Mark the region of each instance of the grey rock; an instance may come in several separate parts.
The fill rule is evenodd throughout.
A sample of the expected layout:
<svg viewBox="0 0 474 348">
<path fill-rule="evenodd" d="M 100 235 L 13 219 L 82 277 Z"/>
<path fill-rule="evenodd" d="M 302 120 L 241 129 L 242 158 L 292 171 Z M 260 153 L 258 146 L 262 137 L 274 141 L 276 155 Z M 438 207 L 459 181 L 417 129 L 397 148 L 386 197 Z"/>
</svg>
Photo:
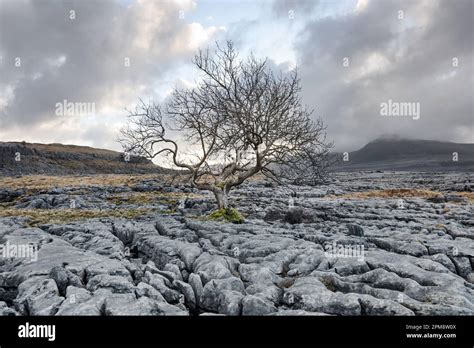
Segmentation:
<svg viewBox="0 0 474 348">
<path fill-rule="evenodd" d="M 49 274 L 50 278 L 52 278 L 56 282 L 60 295 L 64 295 L 66 291 L 66 288 L 70 285 L 78 287 L 81 287 L 82 285 L 81 279 L 76 275 L 63 267 L 59 266 L 54 266 L 51 270 Z"/>
<path fill-rule="evenodd" d="M 461 276 L 465 278 L 471 273 L 473 269 L 472 269 L 470 261 L 468 257 L 461 257 L 457 256 L 459 257 L 452 257 L 451 259 L 454 264 L 456 268 L 457 273 Z"/>
<path fill-rule="evenodd" d="M 86 289 L 72 286 L 68 286 L 66 293 L 66 299 L 64 300 L 56 314 L 58 316 L 71 316 L 75 315 L 88 316 L 97 316 L 101 315 L 104 308 L 105 298 L 106 297 L 98 295 L 94 296 Z"/>
<path fill-rule="evenodd" d="M 192 288 L 195 295 L 196 305 L 200 307 L 201 306 L 200 301 L 200 299 L 202 295 L 203 289 L 203 285 L 201 279 L 198 274 L 192 273 L 189 275 L 188 282 L 189 284 Z"/>
<path fill-rule="evenodd" d="M 360 236 L 360 237 L 364 236 L 364 231 L 362 227 L 358 225 L 354 224 L 347 224 L 346 226 L 348 231 L 347 234 L 356 236 Z"/>
<path fill-rule="evenodd" d="M 390 300 L 378 299 L 374 297 L 367 295 L 356 295 L 359 299 L 361 307 L 362 314 L 374 316 L 380 315 L 383 316 L 392 316 L 396 315 L 403 316 L 411 316 L 415 315 L 413 311 L 407 308 L 401 304 L 397 302 Z"/>
<path fill-rule="evenodd" d="M 246 291 L 241 280 L 235 277 L 223 279 L 214 279 L 208 282 L 204 287 L 200 300 L 200 304 L 203 309 L 205 309 L 216 312 L 221 308 L 226 311 L 230 311 L 234 314 L 237 309 L 237 298 L 236 293 L 242 294 Z M 223 297 L 219 296 L 225 291 L 230 291 Z"/>
<path fill-rule="evenodd" d="M 335 293 L 328 290 L 317 278 L 311 277 L 304 277 L 306 278 L 297 279 L 293 286 L 287 290 L 283 298 L 284 302 L 289 306 L 293 306 L 297 309 L 302 309 L 308 311 L 323 312 L 323 313 L 343 315 L 361 315 L 361 307 L 357 298 L 337 292 Z"/>
<path fill-rule="evenodd" d="M 127 280 L 126 278 L 118 276 L 114 276 L 106 274 L 99 274 L 90 279 L 86 286 L 89 291 L 95 291 L 99 289 L 107 289 L 114 293 L 134 293 L 135 289 L 134 285 Z"/>
<path fill-rule="evenodd" d="M 18 296 L 15 300 L 15 306 L 20 313 L 33 316 L 42 315 L 54 315 L 58 310 L 64 300 L 65 299 L 59 296 L 59 291 L 55 281 L 51 279 L 46 279 L 42 277 L 33 277 L 21 283 L 18 288 Z"/>
<path fill-rule="evenodd" d="M 180 293 L 168 287 L 166 283 L 166 279 L 161 276 L 157 274 L 146 273 L 146 278 L 149 284 L 150 285 L 157 290 L 164 297 L 167 302 L 172 303 L 176 303 L 179 301 L 179 297 Z"/>
<path fill-rule="evenodd" d="M 242 300 L 242 315 L 246 315 L 255 316 L 265 315 L 276 312 L 277 308 L 269 301 L 256 296 L 250 295 L 246 295 Z"/>
<path fill-rule="evenodd" d="M 194 291 L 191 285 L 179 280 L 174 280 L 173 285 L 177 288 L 180 293 L 184 295 L 185 301 L 186 306 L 189 307 L 190 310 L 194 311 L 196 308 L 196 300 Z"/>
<path fill-rule="evenodd" d="M 0 301 L 0 316 L 17 316 L 20 314 L 13 308 L 8 307 L 7 303 L 3 301 Z"/>
<path fill-rule="evenodd" d="M 378 246 L 378 247 L 388 251 L 396 252 L 402 254 L 406 254 L 414 256 L 420 256 L 427 255 L 428 251 L 426 247 L 420 243 L 411 241 L 412 242 L 405 242 L 393 240 L 389 240 L 378 238 L 369 238 L 369 240 Z"/>
<path fill-rule="evenodd" d="M 175 264 L 174 264 L 169 263 L 165 265 L 163 270 L 168 272 L 174 275 L 174 279 L 182 281 L 183 280 L 182 275 L 178 266 Z"/>
<path fill-rule="evenodd" d="M 227 258 L 220 256 L 212 255 L 208 253 L 202 253 L 196 260 L 194 264 L 194 272 L 198 274 L 203 282 L 205 284 L 213 279 L 223 279 L 227 278 L 232 277 L 231 267 L 229 263 Z"/>
<path fill-rule="evenodd" d="M 222 314 L 234 316 L 242 315 L 242 302 L 243 296 L 240 292 L 232 290 L 223 290 L 218 293 L 217 297 L 218 307 L 217 311 Z"/>
<path fill-rule="evenodd" d="M 156 301 L 147 297 L 141 297 L 137 299 L 133 294 L 111 294 L 106 296 L 105 305 L 105 315 L 118 316 L 165 315 L 189 315 L 186 312 L 165 302 Z"/>
<path fill-rule="evenodd" d="M 142 296 L 148 297 L 156 301 L 162 302 L 166 302 L 165 298 L 163 296 L 160 292 L 150 285 L 142 282 L 140 282 L 137 286 L 135 292 L 138 298 L 139 297 L 144 297 Z"/>
<path fill-rule="evenodd" d="M 178 240 L 174 240 L 158 235 L 150 233 L 143 233 L 136 237 L 132 246 L 140 250 L 144 255 L 153 260 L 158 268 L 163 268 L 168 263 L 175 259 L 182 260 L 189 271 L 192 271 L 192 265 L 201 253 L 201 249 L 197 245 L 184 242 Z"/>
<path fill-rule="evenodd" d="M 439 263 L 448 269 L 450 272 L 455 273 L 456 273 L 456 268 L 452 261 L 451 261 L 449 257 L 444 254 L 439 253 L 439 254 L 432 255 L 428 256 L 427 257 L 432 260 Z"/>
<path fill-rule="evenodd" d="M 25 193 L 24 190 L 20 190 L 16 189 L 17 190 L 12 189 L 8 189 L 2 188 L 4 189 L 0 189 L 0 203 L 12 202 L 12 201 L 21 196 Z"/>
</svg>

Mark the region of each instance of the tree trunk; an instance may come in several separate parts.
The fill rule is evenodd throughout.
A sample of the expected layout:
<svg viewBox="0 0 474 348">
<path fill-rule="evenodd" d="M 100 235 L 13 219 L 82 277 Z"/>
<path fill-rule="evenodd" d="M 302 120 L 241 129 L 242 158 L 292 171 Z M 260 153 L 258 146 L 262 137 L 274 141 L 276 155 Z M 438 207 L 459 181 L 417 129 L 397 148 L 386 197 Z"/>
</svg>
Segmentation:
<svg viewBox="0 0 474 348">
<path fill-rule="evenodd" d="M 214 193 L 215 197 L 217 201 L 218 209 L 227 209 L 228 207 L 228 192 L 225 191 L 227 190 L 215 190 Z"/>
</svg>

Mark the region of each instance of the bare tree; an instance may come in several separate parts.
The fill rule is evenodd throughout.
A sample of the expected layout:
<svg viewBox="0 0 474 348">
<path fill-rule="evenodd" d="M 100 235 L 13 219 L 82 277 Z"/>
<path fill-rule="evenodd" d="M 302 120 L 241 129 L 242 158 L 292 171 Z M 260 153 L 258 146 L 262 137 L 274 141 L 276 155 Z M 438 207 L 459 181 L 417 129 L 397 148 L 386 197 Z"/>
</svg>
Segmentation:
<svg viewBox="0 0 474 348">
<path fill-rule="evenodd" d="M 312 111 L 301 105 L 300 84 L 296 69 L 286 74 L 273 72 L 266 60 L 258 60 L 252 55 L 245 60 L 240 60 L 232 42 L 227 42 L 224 48 L 218 45 L 213 55 L 207 50 L 198 52 L 194 59 L 194 64 L 203 75 L 194 89 L 175 88 L 168 102 L 162 106 L 141 101 L 136 109 L 130 112 L 128 126 L 122 130 L 121 144 L 126 151 L 152 159 L 161 155 L 168 156 L 175 167 L 185 171 L 192 185 L 198 189 L 213 191 L 220 209 L 228 207 L 228 197 L 230 190 L 259 173 L 280 183 L 292 182 L 299 184 L 305 183 L 314 184 L 325 177 L 330 144 L 326 143 L 325 128 L 320 118 L 314 122 L 311 118 Z M 169 137 L 169 130 L 179 131 L 181 139 L 193 149 L 194 157 L 184 156 L 176 140 Z"/>
</svg>

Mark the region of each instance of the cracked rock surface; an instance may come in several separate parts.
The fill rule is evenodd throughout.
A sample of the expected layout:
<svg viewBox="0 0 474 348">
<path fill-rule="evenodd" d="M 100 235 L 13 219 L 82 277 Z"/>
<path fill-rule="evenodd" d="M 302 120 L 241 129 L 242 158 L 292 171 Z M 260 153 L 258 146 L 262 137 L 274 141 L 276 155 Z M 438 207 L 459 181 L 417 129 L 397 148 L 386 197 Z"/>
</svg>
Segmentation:
<svg viewBox="0 0 474 348">
<path fill-rule="evenodd" d="M 212 197 L 181 185 L 166 187 L 157 181 L 149 180 L 132 189 L 109 186 L 83 188 L 76 192 L 74 187 L 54 188 L 35 193 L 18 190 L 0 189 L 12 212 L 70 209 L 71 190 L 78 209 L 93 209 L 148 208 L 143 215 L 132 217 L 104 216 L 73 221 L 34 224 L 22 214 L 0 217 L 0 244 L 14 246 L 35 246 L 35 257 L 0 256 L 0 315 L 7 315 L 355 315 L 474 315 L 474 226 L 472 196 L 472 174 L 459 174 L 383 173 L 338 173 L 329 183 L 316 187 L 280 187 L 257 182 L 248 183 L 231 193 L 231 202 L 247 219 L 240 225 L 205 218 L 214 208 Z M 139 194 L 164 190 L 182 199 L 167 202 L 150 200 L 145 203 L 130 199 L 119 202 L 109 196 Z"/>
</svg>

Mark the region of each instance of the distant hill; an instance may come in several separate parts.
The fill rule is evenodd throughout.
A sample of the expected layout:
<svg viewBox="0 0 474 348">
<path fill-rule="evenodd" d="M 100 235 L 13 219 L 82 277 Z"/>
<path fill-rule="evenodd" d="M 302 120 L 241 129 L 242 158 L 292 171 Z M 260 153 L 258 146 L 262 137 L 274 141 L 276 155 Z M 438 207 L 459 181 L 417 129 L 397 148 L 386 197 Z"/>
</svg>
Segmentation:
<svg viewBox="0 0 474 348">
<path fill-rule="evenodd" d="M 106 174 L 159 173 L 167 170 L 155 165 L 150 161 L 144 158 L 131 156 L 129 162 L 125 162 L 123 153 L 112 151 L 82 146 L 55 144 L 42 144 L 18 142 L 0 142 L 0 175 L 6 176 L 13 175 L 40 174 L 48 175 L 89 174 Z"/>
<path fill-rule="evenodd" d="M 145 158 L 132 156 L 129 162 L 124 161 L 123 153 L 83 146 L 55 144 L 42 144 L 18 142 L 0 142 L 0 175 L 5 176 L 35 174 L 53 175 L 110 174 L 139 174 L 173 172 L 172 170 L 160 167 Z M 343 161 L 343 153 L 335 153 L 331 154 L 336 162 L 332 167 L 332 171 L 428 171 L 453 171 L 474 172 L 474 144 L 460 144 L 448 142 L 425 140 L 413 140 L 394 138 L 381 138 L 369 143 L 360 149 L 349 153 L 349 161 Z M 452 161 L 454 152 L 458 152 L 458 162 Z"/>
<path fill-rule="evenodd" d="M 381 138 L 369 143 L 357 151 L 349 152 L 349 161 L 343 161 L 343 153 L 336 153 L 332 155 L 337 159 L 337 163 L 331 168 L 335 171 L 357 171 L 380 170 L 407 171 L 474 171 L 474 144 L 460 144 L 456 143 L 427 140 L 417 140 L 390 138 Z M 456 151 L 458 155 L 458 161 L 453 161 L 453 154 Z"/>
</svg>

